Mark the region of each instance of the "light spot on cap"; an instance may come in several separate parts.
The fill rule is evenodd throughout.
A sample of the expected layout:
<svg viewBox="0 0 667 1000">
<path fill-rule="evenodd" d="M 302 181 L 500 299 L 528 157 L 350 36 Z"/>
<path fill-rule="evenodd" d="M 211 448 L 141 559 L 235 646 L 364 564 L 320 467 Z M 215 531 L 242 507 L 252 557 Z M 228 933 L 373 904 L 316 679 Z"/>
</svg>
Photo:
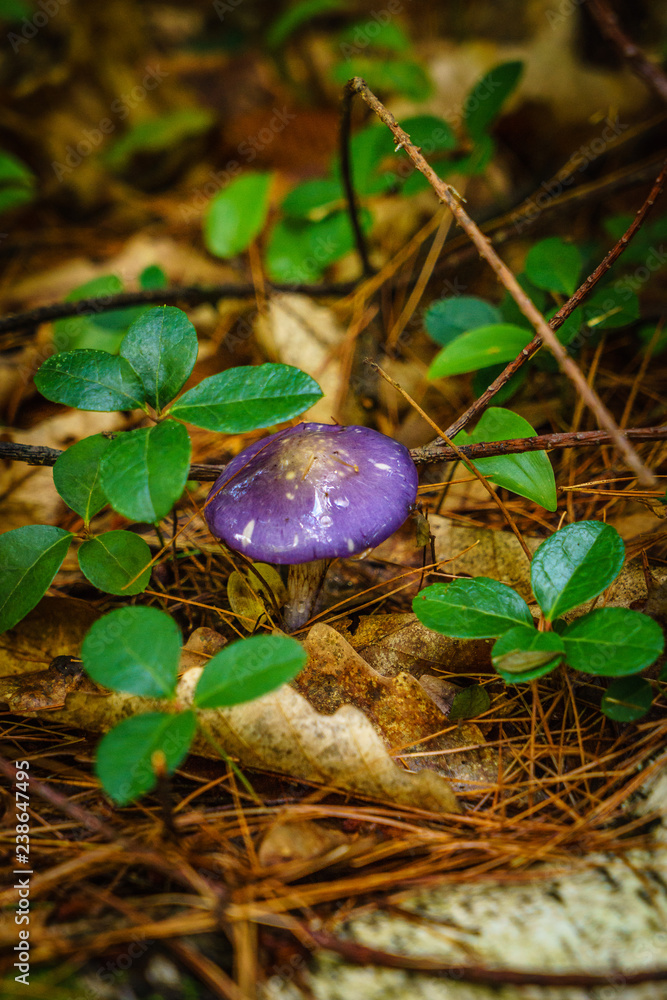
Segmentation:
<svg viewBox="0 0 667 1000">
<path fill-rule="evenodd" d="M 346 541 L 347 543 L 347 547 L 349 552 L 353 552 L 355 547 L 354 541 L 350 538 L 349 537 Z"/>
<path fill-rule="evenodd" d="M 371 464 L 373 465 L 378 469 L 385 471 L 389 471 L 392 467 L 384 463 L 381 463 L 371 460 Z"/>
<path fill-rule="evenodd" d="M 288 480 L 293 480 L 296 476 L 296 472 L 292 470 L 290 470 L 285 474 L 285 478 Z"/>
<path fill-rule="evenodd" d="M 253 533 L 255 526 L 255 520 L 253 519 L 248 522 L 241 533 L 234 536 L 242 545 L 247 545 L 251 543 Z"/>
<path fill-rule="evenodd" d="M 287 492 L 286 494 L 286 498 L 290 500 L 292 500 L 295 498 L 295 494 L 291 492 Z"/>
</svg>

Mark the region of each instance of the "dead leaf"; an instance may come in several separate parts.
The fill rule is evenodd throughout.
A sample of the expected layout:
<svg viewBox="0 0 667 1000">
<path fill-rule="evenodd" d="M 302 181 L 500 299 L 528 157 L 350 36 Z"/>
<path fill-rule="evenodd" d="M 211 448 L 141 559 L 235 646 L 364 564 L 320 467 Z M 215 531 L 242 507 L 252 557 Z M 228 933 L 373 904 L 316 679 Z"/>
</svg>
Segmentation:
<svg viewBox="0 0 667 1000">
<path fill-rule="evenodd" d="M 309 655 L 308 664 L 296 679 L 296 686 L 320 712 L 330 714 L 349 703 L 361 709 L 394 754 L 400 754 L 405 764 L 413 771 L 428 767 L 456 782 L 490 783 L 496 781 L 498 764 L 495 753 L 483 747 L 484 737 L 475 723 L 451 724 L 438 706 L 415 678 L 402 671 L 391 677 L 384 677 L 369 665 L 340 634 L 325 624 L 317 624 L 311 629 L 304 643 Z M 409 758 L 410 750 L 429 751 L 423 756 Z M 464 752 L 456 753 L 463 747 L 467 748 Z"/>
<path fill-rule="evenodd" d="M 352 839 L 339 830 L 313 821 L 300 820 L 280 822 L 273 825 L 263 838 L 257 853 L 260 864 L 265 867 L 296 861 L 308 861 L 319 857 L 334 848 L 346 843 Z"/>
<path fill-rule="evenodd" d="M 31 713 L 39 711 L 52 711 L 63 707 L 69 694 L 78 690 L 89 696 L 101 695 L 100 689 L 83 674 L 82 661 L 68 656 L 58 656 L 52 662 L 47 670 L 31 672 L 23 676 L 16 676 L 2 679 L 0 698 L 7 703 L 9 711 L 19 713 Z"/>
<path fill-rule="evenodd" d="M 32 611 L 18 624 L 0 635 L 0 676 L 24 674 L 46 668 L 56 657 L 63 656 L 78 657 L 84 635 L 99 616 L 95 609 L 85 602 L 74 598 L 44 597 Z"/>
</svg>

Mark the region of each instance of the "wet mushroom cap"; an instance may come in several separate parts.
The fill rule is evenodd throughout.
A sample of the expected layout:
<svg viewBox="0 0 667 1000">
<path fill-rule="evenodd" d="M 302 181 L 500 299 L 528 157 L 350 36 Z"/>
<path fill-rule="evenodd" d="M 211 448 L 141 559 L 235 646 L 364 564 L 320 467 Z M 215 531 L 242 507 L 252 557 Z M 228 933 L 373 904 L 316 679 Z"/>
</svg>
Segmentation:
<svg viewBox="0 0 667 1000">
<path fill-rule="evenodd" d="M 418 473 L 406 447 L 374 430 L 365 427 L 303 423 L 255 442 L 230 462 L 212 488 L 204 514 L 213 534 L 253 559 L 279 564 L 294 564 L 355 554 L 380 543 L 401 526 L 417 496 Z"/>
</svg>

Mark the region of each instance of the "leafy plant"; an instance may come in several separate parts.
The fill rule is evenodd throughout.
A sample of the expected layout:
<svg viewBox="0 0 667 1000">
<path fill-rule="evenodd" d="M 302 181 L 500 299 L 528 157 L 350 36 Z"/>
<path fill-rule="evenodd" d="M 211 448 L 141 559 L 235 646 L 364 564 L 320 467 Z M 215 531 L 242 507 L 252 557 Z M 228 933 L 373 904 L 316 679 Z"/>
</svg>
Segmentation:
<svg viewBox="0 0 667 1000">
<path fill-rule="evenodd" d="M 176 700 L 177 675 L 182 636 L 174 621 L 164 612 L 152 607 L 128 607 L 113 611 L 94 622 L 83 642 L 82 657 L 85 670 L 100 685 L 118 691 L 166 701 L 165 709 L 138 714 L 125 719 L 104 736 L 98 747 L 96 758 L 96 771 L 105 790 L 118 805 L 124 805 L 151 790 L 157 782 L 156 753 L 161 755 L 168 773 L 173 772 L 187 755 L 197 730 L 199 710 L 229 707 L 258 698 L 293 678 L 305 665 L 307 654 L 299 642 L 287 636 L 276 635 L 256 636 L 230 644 L 210 659 L 199 678 L 190 709 L 183 707 Z"/>
<path fill-rule="evenodd" d="M 34 197 L 35 177 L 33 173 L 21 160 L 9 153 L 0 150 L 0 213 L 25 204 L 31 201 Z"/>
<path fill-rule="evenodd" d="M 531 587 L 541 613 L 537 628 L 529 607 L 514 589 L 490 578 L 460 579 L 447 584 L 437 583 L 422 590 L 413 601 L 413 610 L 421 622 L 432 630 L 456 638 L 496 638 L 491 655 L 493 666 L 508 685 L 536 680 L 564 662 L 580 673 L 621 679 L 611 684 L 602 700 L 602 712 L 618 721 L 631 721 L 644 715 L 651 705 L 651 687 L 644 678 L 634 676 L 656 661 L 664 649 L 664 635 L 655 621 L 646 615 L 630 609 L 607 607 L 592 610 L 565 623 L 562 616 L 598 596 L 617 578 L 624 561 L 624 543 L 614 528 L 600 521 L 583 521 L 562 528 L 539 545 L 531 563 Z"/>
<path fill-rule="evenodd" d="M 189 472 L 191 445 L 185 422 L 219 432 L 236 433 L 273 425 L 302 413 L 322 396 L 318 384 L 306 374 L 288 365 L 271 364 L 233 369 L 211 377 L 176 398 L 192 372 L 197 354 L 197 340 L 194 328 L 182 310 L 168 306 L 143 310 L 122 338 L 117 357 L 102 350 L 78 349 L 57 353 L 42 364 L 35 377 L 36 388 L 49 400 L 81 409 L 103 411 L 140 409 L 153 421 L 149 426 L 112 434 L 95 434 L 80 441 L 61 454 L 54 467 L 54 483 L 63 501 L 83 519 L 83 541 L 77 552 L 81 571 L 93 585 L 106 593 L 129 596 L 144 591 L 150 579 L 150 549 L 143 539 L 125 528 L 94 535 L 90 521 L 108 504 L 121 515 L 138 522 L 157 523 L 167 515 L 183 493 Z M 45 525 L 34 525 L 7 531 L 0 538 L 3 572 L 0 587 L 0 632 L 10 628 L 29 612 L 43 596 L 61 565 L 75 534 Z"/>
</svg>

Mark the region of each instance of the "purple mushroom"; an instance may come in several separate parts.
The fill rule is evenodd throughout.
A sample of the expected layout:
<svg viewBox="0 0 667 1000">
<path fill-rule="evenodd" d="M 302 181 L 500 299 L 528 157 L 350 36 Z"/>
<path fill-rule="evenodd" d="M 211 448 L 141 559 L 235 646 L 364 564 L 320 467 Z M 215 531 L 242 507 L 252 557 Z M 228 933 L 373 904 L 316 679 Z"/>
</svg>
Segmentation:
<svg viewBox="0 0 667 1000">
<path fill-rule="evenodd" d="M 233 459 L 213 486 L 204 512 L 211 532 L 229 546 L 255 560 L 290 566 L 288 577 L 288 598 L 284 613 L 286 629 L 293 631 L 309 618 L 330 561 L 335 557 L 351 556 L 379 544 L 401 526 L 417 496 L 418 472 L 406 447 L 376 431 L 365 427 L 302 423 L 255 442 Z"/>
</svg>

